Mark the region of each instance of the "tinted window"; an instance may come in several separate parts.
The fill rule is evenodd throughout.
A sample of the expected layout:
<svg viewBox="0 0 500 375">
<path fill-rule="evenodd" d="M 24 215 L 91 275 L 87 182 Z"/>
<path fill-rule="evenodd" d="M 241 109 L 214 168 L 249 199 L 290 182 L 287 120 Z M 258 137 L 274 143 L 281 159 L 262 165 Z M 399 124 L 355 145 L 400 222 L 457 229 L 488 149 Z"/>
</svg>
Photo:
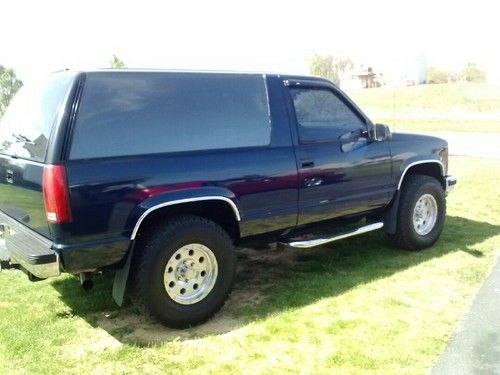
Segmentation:
<svg viewBox="0 0 500 375">
<path fill-rule="evenodd" d="M 51 131 L 75 74 L 65 73 L 67 74 L 56 74 L 37 84 L 22 87 L 12 101 L 0 122 L 0 153 L 41 162 L 44 162 Z"/>
<path fill-rule="evenodd" d="M 269 145 L 270 141 L 270 121 L 265 82 L 261 75 L 237 75 L 181 73 L 101 72 L 88 74 L 75 127 L 70 157 L 74 159 L 183 151 Z"/>
<path fill-rule="evenodd" d="M 365 124 L 339 97 L 329 90 L 323 89 L 297 88 L 292 88 L 290 91 L 292 96 L 299 128 L 299 132 L 300 140 L 305 142 L 314 141 L 324 141 L 338 139 L 338 137 L 356 129 L 363 129 Z"/>
</svg>

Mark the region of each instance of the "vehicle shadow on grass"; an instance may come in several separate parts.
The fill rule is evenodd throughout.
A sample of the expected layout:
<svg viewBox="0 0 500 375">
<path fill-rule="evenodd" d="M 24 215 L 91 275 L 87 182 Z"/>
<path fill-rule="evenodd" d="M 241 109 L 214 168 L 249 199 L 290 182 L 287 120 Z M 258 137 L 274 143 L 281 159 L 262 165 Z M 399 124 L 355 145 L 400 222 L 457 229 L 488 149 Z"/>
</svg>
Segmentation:
<svg viewBox="0 0 500 375">
<path fill-rule="evenodd" d="M 70 309 L 70 315 L 81 317 L 94 327 L 100 327 L 123 344 L 142 346 L 176 340 L 188 340 L 206 336 L 223 334 L 245 326 L 250 322 L 266 319 L 270 315 L 311 304 L 322 298 L 337 296 L 359 285 L 390 276 L 395 273 L 452 252 L 461 251 L 467 256 L 480 257 L 484 255 L 473 246 L 500 233 L 500 226 L 474 221 L 460 217 L 447 216 L 444 230 L 438 243 L 431 248 L 421 252 L 410 252 L 397 249 L 391 246 L 383 232 L 376 232 L 338 242 L 312 250 L 280 249 L 273 245 L 266 249 L 238 249 L 238 272 L 233 293 L 224 308 L 212 319 L 203 325 L 183 330 L 174 330 L 161 326 L 142 314 L 140 310 L 129 303 L 119 309 L 111 299 L 112 275 L 96 276 L 94 289 L 87 293 L 81 289 L 77 278 L 56 279 L 52 283 Z"/>
</svg>

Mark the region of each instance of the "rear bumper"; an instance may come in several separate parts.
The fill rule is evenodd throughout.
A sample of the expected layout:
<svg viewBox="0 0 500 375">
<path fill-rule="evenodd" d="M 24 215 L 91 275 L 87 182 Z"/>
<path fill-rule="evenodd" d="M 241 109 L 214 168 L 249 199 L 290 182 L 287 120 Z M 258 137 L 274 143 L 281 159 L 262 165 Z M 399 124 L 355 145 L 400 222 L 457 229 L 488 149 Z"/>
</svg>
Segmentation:
<svg viewBox="0 0 500 375">
<path fill-rule="evenodd" d="M 3 266 L 7 265 L 21 268 L 37 278 L 43 279 L 51 277 L 59 276 L 61 272 L 61 266 L 60 257 L 58 253 L 52 249 L 52 242 L 25 226 L 19 223 L 0 211 L 0 260 Z"/>
<path fill-rule="evenodd" d="M 446 177 L 445 175 L 445 190 L 446 194 L 447 194 L 453 190 L 457 182 L 457 178 L 451 175 L 447 175 Z"/>
</svg>

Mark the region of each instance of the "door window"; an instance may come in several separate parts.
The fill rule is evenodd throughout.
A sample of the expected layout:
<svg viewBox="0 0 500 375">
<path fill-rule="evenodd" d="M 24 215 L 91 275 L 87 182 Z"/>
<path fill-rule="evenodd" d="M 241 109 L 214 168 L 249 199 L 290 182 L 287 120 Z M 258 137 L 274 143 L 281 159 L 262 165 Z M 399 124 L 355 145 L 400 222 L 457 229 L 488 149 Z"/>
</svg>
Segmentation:
<svg viewBox="0 0 500 375">
<path fill-rule="evenodd" d="M 349 107 L 345 102 L 331 91 L 327 89 L 303 88 L 291 88 L 290 91 L 293 101 L 298 125 L 299 139 L 301 143 L 325 142 L 338 140 L 340 136 L 344 135 L 352 131 L 363 130 L 366 128 L 365 122 L 355 113 Z"/>
</svg>

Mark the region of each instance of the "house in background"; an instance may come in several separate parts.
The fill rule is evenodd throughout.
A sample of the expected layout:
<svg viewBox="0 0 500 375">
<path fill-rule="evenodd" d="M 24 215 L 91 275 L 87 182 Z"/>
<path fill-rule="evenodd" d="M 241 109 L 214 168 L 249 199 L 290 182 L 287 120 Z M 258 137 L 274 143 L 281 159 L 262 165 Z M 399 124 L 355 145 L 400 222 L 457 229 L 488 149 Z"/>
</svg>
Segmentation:
<svg viewBox="0 0 500 375">
<path fill-rule="evenodd" d="M 425 55 L 420 53 L 415 55 L 409 54 L 405 56 L 401 56 L 391 60 L 378 62 L 376 69 L 370 68 L 364 69 L 362 65 L 357 69 L 344 73 L 340 79 L 340 87 L 343 89 L 355 89 L 379 87 L 385 85 L 400 86 L 425 84 L 427 77 L 427 67 Z"/>
<path fill-rule="evenodd" d="M 427 79 L 427 65 L 425 56 L 422 52 L 415 55 L 411 55 L 401 56 L 389 62 L 384 65 L 384 71 L 386 74 L 388 84 L 397 85 L 416 85 L 425 84 Z"/>
<path fill-rule="evenodd" d="M 385 80 L 382 73 L 375 73 L 371 66 L 364 70 L 362 65 L 361 68 L 357 70 L 353 70 L 345 73 L 340 77 L 340 87 L 343 89 L 351 89 L 370 88 L 379 87 L 385 84 Z"/>
</svg>

